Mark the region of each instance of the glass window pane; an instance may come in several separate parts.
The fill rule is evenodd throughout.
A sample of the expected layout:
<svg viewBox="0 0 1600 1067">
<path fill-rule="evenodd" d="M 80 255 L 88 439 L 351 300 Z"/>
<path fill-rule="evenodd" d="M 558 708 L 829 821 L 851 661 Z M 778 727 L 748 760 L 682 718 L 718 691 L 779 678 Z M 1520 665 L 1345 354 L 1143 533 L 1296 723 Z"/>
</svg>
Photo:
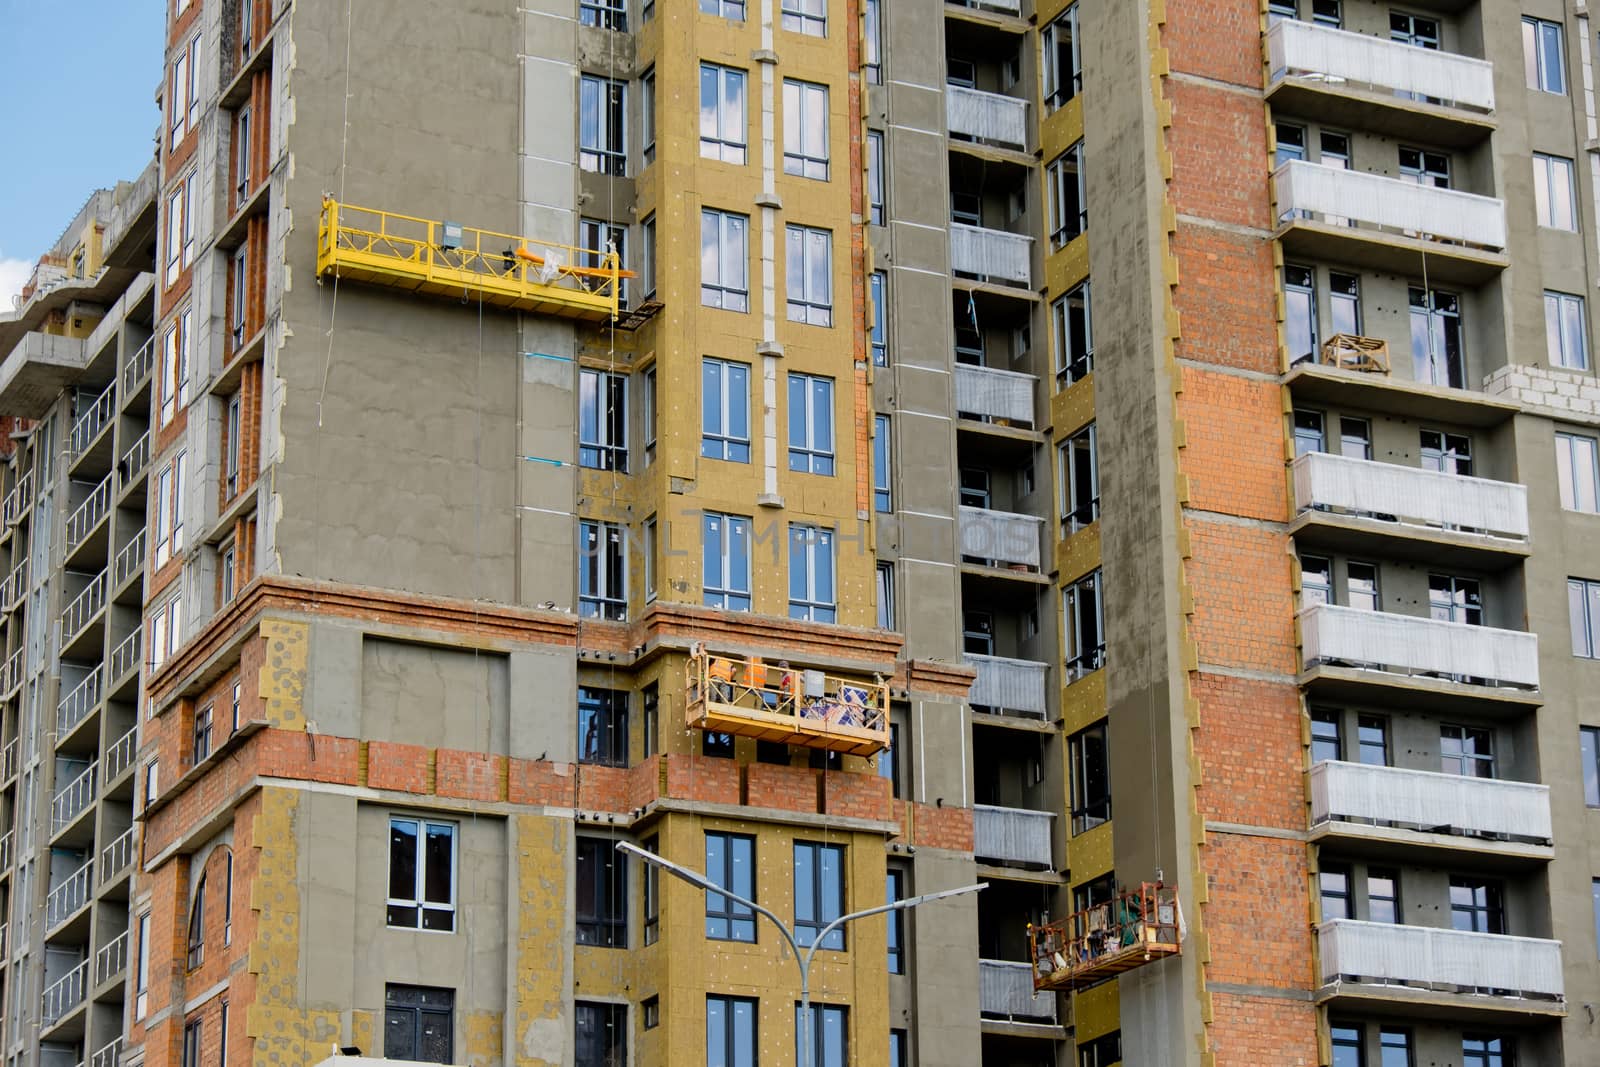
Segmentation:
<svg viewBox="0 0 1600 1067">
<path fill-rule="evenodd" d="M 727 431 L 729 437 L 743 441 L 749 440 L 749 368 L 738 364 L 727 364 L 726 369 L 726 401 L 728 426 Z"/>
<path fill-rule="evenodd" d="M 1583 582 L 1572 580 L 1568 581 L 1569 623 L 1571 634 L 1571 646 L 1573 655 L 1586 658 L 1592 656 L 1586 610 L 1587 601 Z"/>
<path fill-rule="evenodd" d="M 400 900 L 414 900 L 417 894 L 417 847 L 418 827 L 416 821 L 393 819 L 390 824 L 390 868 L 389 897 Z"/>
<path fill-rule="evenodd" d="M 448 825 L 428 824 L 424 857 L 425 870 L 424 887 L 424 900 L 430 903 L 452 904 L 454 829 Z"/>
</svg>

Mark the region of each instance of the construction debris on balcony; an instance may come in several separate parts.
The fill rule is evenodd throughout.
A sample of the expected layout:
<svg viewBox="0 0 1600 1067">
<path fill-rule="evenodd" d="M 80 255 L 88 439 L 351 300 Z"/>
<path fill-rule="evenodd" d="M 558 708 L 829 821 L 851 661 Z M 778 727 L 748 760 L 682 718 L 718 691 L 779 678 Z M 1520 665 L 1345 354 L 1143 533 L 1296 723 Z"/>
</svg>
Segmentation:
<svg viewBox="0 0 1600 1067">
<path fill-rule="evenodd" d="M 1371 373 L 1390 374 L 1391 366 L 1387 341 L 1355 335 L 1341 333 L 1330 337 L 1323 345 L 1321 351 L 1321 363 L 1342 369 Z"/>
<path fill-rule="evenodd" d="M 1175 890 L 1157 882 L 1145 882 L 1135 891 L 1117 893 L 1113 898 L 1072 914 L 1060 922 L 1028 927 L 1036 990 L 1069 991 L 1107 979 L 1160 958 L 1180 955 L 1184 926 Z"/>
<path fill-rule="evenodd" d="M 711 653 L 698 646 L 686 662 L 686 720 L 691 728 L 868 757 L 889 747 L 888 689 L 881 679 L 863 681 L 832 677 L 821 671 L 791 666 L 785 659 L 772 666 L 759 657 L 742 658 Z"/>
</svg>

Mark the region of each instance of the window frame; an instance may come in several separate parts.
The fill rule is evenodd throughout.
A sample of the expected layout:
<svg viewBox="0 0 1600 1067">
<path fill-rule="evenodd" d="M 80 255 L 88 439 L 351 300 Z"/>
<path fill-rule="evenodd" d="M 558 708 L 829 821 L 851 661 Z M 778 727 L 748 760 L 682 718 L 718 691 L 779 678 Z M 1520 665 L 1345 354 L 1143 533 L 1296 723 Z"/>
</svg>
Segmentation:
<svg viewBox="0 0 1600 1067">
<path fill-rule="evenodd" d="M 426 933 L 453 934 L 456 930 L 459 907 L 460 857 L 460 826 L 457 822 L 416 815 L 389 814 L 388 819 L 388 874 L 386 882 L 385 928 Z M 449 837 L 450 849 L 448 864 L 447 900 L 428 900 L 428 844 L 436 835 Z M 414 846 L 412 860 L 412 897 L 394 896 L 395 862 L 399 843 L 396 837 L 396 826 L 407 824 L 413 829 Z M 410 909 L 415 911 L 414 922 L 397 921 L 397 909 Z M 448 921 L 448 926 L 429 926 L 430 914 L 435 922 Z"/>
<path fill-rule="evenodd" d="M 1058 445 L 1061 499 L 1059 509 L 1062 538 L 1066 538 L 1096 523 L 1100 512 L 1100 490 L 1098 478 L 1098 456 L 1096 423 L 1092 421 L 1069 436 Z M 1081 450 L 1088 456 L 1088 471 L 1086 476 L 1079 473 L 1077 461 Z M 1080 490 L 1087 496 L 1079 503 Z"/>
<path fill-rule="evenodd" d="M 206 875 L 202 872 L 196 885 L 191 901 L 186 932 L 186 971 L 191 972 L 203 966 L 205 957 L 205 934 L 204 930 Z"/>
<path fill-rule="evenodd" d="M 1600 726 L 1585 726 L 1580 726 L 1580 771 L 1585 807 L 1600 808 Z"/>
<path fill-rule="evenodd" d="M 580 77 L 579 140 L 579 169 L 615 177 L 628 177 L 627 94 L 627 81 L 584 72 Z"/>
<path fill-rule="evenodd" d="M 847 848 L 843 845 L 797 839 L 793 843 L 793 901 L 794 919 L 792 927 L 797 945 L 801 948 L 810 948 L 816 941 L 823 928 L 848 911 Z M 841 925 L 828 932 L 819 950 L 844 952 L 848 949 L 845 927 Z M 802 913 L 802 854 L 808 854 L 810 913 Z M 837 875 L 836 884 L 830 886 L 825 860 L 830 857 Z"/>
<path fill-rule="evenodd" d="M 1560 502 L 1563 509 L 1588 514 L 1600 513 L 1600 439 L 1586 434 L 1556 430 L 1554 434 L 1556 449 L 1556 465 Z M 1586 498 L 1580 490 L 1578 457 L 1580 445 L 1586 445 L 1589 480 Z"/>
<path fill-rule="evenodd" d="M 789 617 L 795 620 L 832 623 L 837 621 L 837 576 L 835 534 L 833 529 L 809 523 L 791 523 L 789 527 Z M 826 589 L 818 582 L 818 561 L 823 558 L 827 560 Z M 800 580 L 800 587 L 795 586 L 797 575 Z"/>
<path fill-rule="evenodd" d="M 874 366 L 885 367 L 889 365 L 888 334 L 888 272 L 874 269 L 869 276 L 869 303 L 873 316 L 869 336 L 869 345 L 871 360 Z"/>
<path fill-rule="evenodd" d="M 574 1005 L 574 1067 L 610 1067 L 628 1064 L 628 1043 L 630 1027 L 629 1004 L 610 1001 L 575 1000 Z M 590 1020 L 590 1025 L 596 1028 L 592 1033 L 592 1040 L 599 1043 L 591 1049 L 597 1055 L 591 1056 L 584 1054 L 583 1026 L 586 1015 Z"/>
<path fill-rule="evenodd" d="M 706 994 L 706 1035 L 707 1063 L 723 1067 L 757 1067 L 760 1047 L 759 1002 L 758 998 Z M 748 1035 L 741 1034 L 741 1015 L 749 1020 Z M 720 1021 L 714 1020 L 713 1005 L 720 1008 Z M 741 1056 L 741 1050 L 747 1048 L 751 1054 L 747 1057 Z"/>
<path fill-rule="evenodd" d="M 707 830 L 704 834 L 705 873 L 707 880 L 721 888 L 756 902 L 756 839 L 753 835 Z M 723 894 L 706 890 L 705 895 L 704 935 L 707 940 L 756 944 L 758 940 L 757 917 L 754 911 Z M 744 868 L 743 879 L 738 876 L 741 849 Z M 713 852 L 713 842 L 720 844 L 720 859 Z"/>
<path fill-rule="evenodd" d="M 867 84 L 883 84 L 883 73 L 881 0 L 863 0 L 863 16 L 862 73 Z"/>
<path fill-rule="evenodd" d="M 1063 640 L 1065 646 L 1064 671 L 1069 684 L 1105 667 L 1106 647 L 1104 625 L 1104 594 L 1101 569 L 1096 569 L 1062 589 L 1062 598 L 1064 619 Z M 1093 591 L 1092 608 L 1098 641 L 1086 646 L 1083 620 L 1080 615 L 1084 594 Z"/>
<path fill-rule="evenodd" d="M 160 354 L 160 373 L 156 383 L 159 403 L 157 429 L 164 428 L 174 420 L 178 412 L 188 406 L 190 393 L 193 340 L 192 335 L 193 305 L 187 305 L 173 317 L 163 332 Z"/>
<path fill-rule="evenodd" d="M 1094 371 L 1092 296 L 1089 277 L 1064 292 L 1051 305 L 1051 321 L 1056 383 L 1058 392 L 1082 380 Z M 1083 351 L 1077 351 L 1073 339 L 1073 318 L 1075 308 L 1081 308 Z"/>
<path fill-rule="evenodd" d="M 739 313 L 749 313 L 749 215 L 708 207 L 703 207 L 701 213 L 701 305 Z M 715 248 L 709 264 L 707 251 L 708 225 L 715 226 Z M 713 268 L 716 278 L 708 281 L 706 268 L 708 264 Z M 738 279 L 727 277 L 735 263 L 738 269 Z M 738 246 L 736 256 L 731 254 L 734 243 Z"/>
<path fill-rule="evenodd" d="M 1112 817 L 1113 792 L 1110 783 L 1109 736 L 1107 721 L 1101 720 L 1068 737 L 1069 797 L 1072 837 L 1108 823 Z M 1092 754 L 1088 745 L 1097 739 L 1099 748 L 1101 794 L 1093 793 L 1094 775 L 1091 771 Z"/>
<path fill-rule="evenodd" d="M 753 368 L 749 363 L 707 356 L 701 360 L 701 437 L 700 454 L 702 458 L 749 464 L 751 456 L 751 380 Z M 735 388 L 729 379 L 742 376 L 743 386 L 737 389 L 738 399 L 735 399 Z M 737 421 L 743 421 L 743 436 L 730 428 Z M 742 419 L 735 420 L 739 402 L 743 405 Z M 707 429 L 707 421 L 715 416 L 716 429 Z"/>
<path fill-rule="evenodd" d="M 574 912 L 574 930 L 577 944 L 604 948 L 627 949 L 629 940 L 629 926 L 628 865 L 626 859 L 612 847 L 612 843 L 604 839 L 578 835 L 575 846 L 575 867 L 586 861 L 601 864 L 601 870 L 592 874 L 596 881 L 593 901 L 584 900 L 585 888 L 582 883 L 582 867 L 578 866 L 578 887 Z"/>
<path fill-rule="evenodd" d="M 885 148 L 885 138 L 882 132 L 869 129 L 866 140 L 867 152 L 866 186 L 869 208 L 868 224 L 876 226 L 886 225 Z"/>
<path fill-rule="evenodd" d="M 391 1059 L 405 1059 L 409 1062 L 430 1062 L 449 1063 L 454 1061 L 454 1029 L 455 989 L 396 983 L 385 983 L 383 1057 Z M 442 1016 L 447 1026 L 444 1034 L 445 1060 L 421 1059 L 425 1017 L 435 1022 Z M 391 1022 L 410 1020 L 410 1051 L 414 1054 L 410 1058 L 399 1056 L 405 1049 L 390 1049 Z M 440 996 L 445 1000 L 445 1005 L 427 1003 L 428 998 Z"/>
<path fill-rule="evenodd" d="M 879 513 L 893 513 L 893 509 L 891 421 L 889 415 L 874 415 L 873 452 L 873 478 L 872 487 L 875 511 Z"/>
<path fill-rule="evenodd" d="M 1047 199 L 1050 212 L 1050 240 L 1052 252 L 1063 248 L 1087 231 L 1087 203 L 1083 140 L 1080 138 L 1053 160 L 1046 168 Z M 1069 210 L 1074 200 L 1077 210 Z"/>
<path fill-rule="evenodd" d="M 211 755 L 214 730 L 214 704 L 208 703 L 196 711 L 191 726 L 191 766 L 199 764 Z"/>
<path fill-rule="evenodd" d="M 820 327 L 831 327 L 833 323 L 833 234 L 831 230 L 791 223 L 785 226 L 785 273 L 786 313 L 789 321 Z"/>
<path fill-rule="evenodd" d="M 247 102 L 236 111 L 233 134 L 234 142 L 234 197 L 233 206 L 235 211 L 245 203 L 252 188 L 251 143 L 252 109 Z"/>
<path fill-rule="evenodd" d="M 1540 152 L 1532 152 L 1531 157 L 1534 170 L 1534 186 L 1537 226 L 1568 232 L 1575 232 L 1579 229 L 1578 217 L 1579 213 L 1575 185 L 1575 164 L 1571 158 Z M 1567 216 L 1565 221 L 1557 215 L 1558 199 L 1564 197 Z M 1558 188 L 1561 172 L 1565 175 L 1564 190 Z"/>
<path fill-rule="evenodd" d="M 1564 26 L 1560 23 L 1523 14 L 1521 20 L 1526 86 L 1530 91 L 1562 96 L 1567 95 L 1567 76 L 1565 57 Z M 1554 56 L 1549 55 L 1552 42 L 1554 46 Z"/>
<path fill-rule="evenodd" d="M 702 61 L 699 65 L 700 110 L 699 115 L 699 157 L 738 166 L 748 163 L 749 127 L 749 76 L 745 69 Z M 710 113 L 711 127 L 707 127 L 707 75 L 715 79 Z M 736 103 L 731 91 L 737 86 Z"/>
<path fill-rule="evenodd" d="M 825 38 L 827 34 L 827 0 L 781 0 L 780 9 L 780 25 L 783 30 L 809 36 Z"/>
<path fill-rule="evenodd" d="M 605 619 L 613 621 L 626 620 L 628 612 L 628 580 L 627 537 L 621 524 L 597 520 L 582 519 L 580 523 L 579 554 L 579 597 L 580 617 Z"/>
<path fill-rule="evenodd" d="M 240 489 L 242 434 L 241 420 L 242 412 L 242 389 L 230 395 L 224 406 L 224 439 L 223 494 L 225 502 L 232 501 Z"/>
<path fill-rule="evenodd" d="M 147 618 L 149 629 L 149 652 L 146 658 L 151 672 L 157 671 L 180 646 L 183 611 L 183 598 L 181 587 L 171 596 L 157 605 Z"/>
<path fill-rule="evenodd" d="M 788 470 L 832 478 L 836 471 L 837 398 L 835 378 L 789 371 L 786 378 L 786 394 L 788 402 L 788 435 L 787 444 Z M 818 421 L 825 417 L 826 423 Z"/>
<path fill-rule="evenodd" d="M 580 685 L 577 690 L 578 764 L 626 769 L 630 765 L 630 691 Z"/>
<path fill-rule="evenodd" d="M 842 1005 L 826 1004 L 812 1001 L 809 1006 L 811 1017 L 809 1021 L 802 1016 L 800 1004 L 795 1004 L 796 1034 L 796 1056 L 799 1063 L 805 1032 L 809 1032 L 811 1051 L 811 1063 L 816 1067 L 846 1067 L 851 1062 L 849 1048 L 849 1007 Z M 838 1028 L 839 1044 L 836 1055 L 829 1053 L 826 1038 L 830 1028 L 830 1022 Z"/>
<path fill-rule="evenodd" d="M 1585 297 L 1581 295 L 1546 289 L 1543 294 L 1547 349 L 1547 360 L 1550 366 L 1569 370 L 1586 371 L 1590 369 L 1590 348 Z M 1570 317 L 1575 313 L 1576 322 Z"/>
<path fill-rule="evenodd" d="M 578 408 L 579 467 L 623 474 L 629 473 L 628 374 L 598 368 L 580 367 Z"/>
<path fill-rule="evenodd" d="M 753 607 L 752 584 L 752 563 L 753 517 L 705 510 L 702 514 L 702 602 L 704 606 L 733 611 L 751 611 Z M 742 539 L 743 546 L 742 574 L 735 574 L 738 558 L 734 550 Z M 716 556 L 712 552 L 712 537 L 716 536 Z M 710 571 L 714 557 L 717 564 L 716 575 Z"/>
<path fill-rule="evenodd" d="M 1075 1 L 1067 7 L 1040 32 L 1041 57 L 1042 100 L 1046 114 L 1052 113 L 1076 97 L 1082 90 L 1082 52 L 1078 5 Z M 1064 75 L 1060 68 L 1063 44 L 1056 40 L 1064 30 L 1067 34 L 1065 45 L 1069 68 Z"/>
<path fill-rule="evenodd" d="M 627 0 L 579 0 L 578 4 L 580 25 L 609 30 L 626 32 L 628 28 L 627 15 Z"/>
</svg>

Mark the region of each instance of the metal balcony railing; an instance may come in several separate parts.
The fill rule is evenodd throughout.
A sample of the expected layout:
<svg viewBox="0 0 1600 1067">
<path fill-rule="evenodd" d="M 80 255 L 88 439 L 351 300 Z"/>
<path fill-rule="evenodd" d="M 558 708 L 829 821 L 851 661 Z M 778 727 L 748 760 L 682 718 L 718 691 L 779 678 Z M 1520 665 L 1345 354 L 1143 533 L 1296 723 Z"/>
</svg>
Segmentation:
<svg viewBox="0 0 1600 1067">
<path fill-rule="evenodd" d="M 144 566 L 146 542 L 146 530 L 142 527 L 123 548 L 119 550 L 114 558 L 112 568 L 112 585 L 118 588 Z"/>
<path fill-rule="evenodd" d="M 27 558 L 23 558 L 7 577 L 5 585 L 5 600 L 7 605 L 15 603 L 22 599 L 28 588 L 29 563 Z"/>
<path fill-rule="evenodd" d="M 1024 286 L 1032 285 L 1031 263 L 1033 238 L 1025 235 L 954 222 L 949 225 L 951 264 L 956 273 L 986 280 L 996 280 Z"/>
<path fill-rule="evenodd" d="M 87 903 L 89 891 L 93 883 L 93 861 L 87 861 L 47 894 L 46 905 L 46 930 L 52 930 Z"/>
<path fill-rule="evenodd" d="M 1037 379 L 1034 375 L 1000 369 L 958 363 L 955 367 L 955 397 L 958 412 L 988 419 L 1002 419 L 1031 426 L 1034 420 L 1034 392 Z"/>
<path fill-rule="evenodd" d="M 112 488 L 113 474 L 108 474 L 69 515 L 66 524 L 67 547 L 69 551 L 81 544 L 109 510 Z"/>
<path fill-rule="evenodd" d="M 135 628 L 114 647 L 109 658 L 110 673 L 109 678 L 113 681 L 123 678 L 128 671 L 138 669 L 142 641 L 140 628 Z"/>
<path fill-rule="evenodd" d="M 129 934 L 125 931 L 97 950 L 95 955 L 94 976 L 94 985 L 98 987 L 120 975 L 127 969 Z"/>
<path fill-rule="evenodd" d="M 1553 838 L 1548 785 L 1479 778 L 1435 772 L 1326 760 L 1315 765 L 1310 772 L 1312 825 L 1333 821 L 1351 821 L 1389 824 L 1460 835 L 1481 835 L 1547 843 Z"/>
<path fill-rule="evenodd" d="M 57 729 L 58 737 L 63 737 L 81 722 L 97 705 L 101 697 L 103 668 L 98 665 L 60 699 L 58 706 Z"/>
<path fill-rule="evenodd" d="M 94 618 L 105 607 L 107 590 L 107 572 L 102 569 L 64 609 L 62 617 L 63 644 L 70 643 Z"/>
<path fill-rule="evenodd" d="M 1416 986 L 1453 991 L 1494 991 L 1506 997 L 1560 999 L 1565 994 L 1559 941 L 1423 927 L 1340 919 L 1323 922 L 1319 928 L 1322 982 Z"/>
<path fill-rule="evenodd" d="M 1028 101 L 1014 97 L 947 84 L 945 88 L 947 109 L 947 128 L 951 135 L 1022 150 L 1027 145 Z"/>
<path fill-rule="evenodd" d="M 133 483 L 149 464 L 151 444 L 150 433 L 146 430 L 123 454 L 119 463 L 124 484 Z"/>
<path fill-rule="evenodd" d="M 1046 687 L 1047 665 L 1040 662 L 991 656 L 969 654 L 964 657 L 965 664 L 976 669 L 977 675 L 969 694 L 971 705 L 985 707 L 994 712 L 1043 719 L 1047 713 Z"/>
<path fill-rule="evenodd" d="M 137 752 L 137 729 L 130 728 L 124 735 L 107 748 L 104 760 L 104 780 L 108 782 L 115 780 L 119 776 L 132 764 Z"/>
<path fill-rule="evenodd" d="M 97 764 L 92 762 L 83 772 L 56 793 L 52 801 L 52 833 L 56 833 L 70 824 L 92 803 L 95 793 L 95 779 Z"/>
<path fill-rule="evenodd" d="M 150 374 L 154 364 L 156 339 L 153 335 L 129 359 L 123 370 L 122 383 L 125 396 L 130 397 L 137 392 L 138 388 Z"/>
<path fill-rule="evenodd" d="M 32 474 L 30 470 L 23 473 L 5 500 L 4 509 L 4 521 L 7 526 L 14 525 L 31 504 L 32 494 Z"/>
<path fill-rule="evenodd" d="M 1411 235 L 1499 252 L 1506 247 L 1506 215 L 1502 200 L 1376 174 L 1340 169 L 1297 160 L 1284 163 L 1273 175 L 1279 219 L 1295 216 L 1341 220 L 1342 226 L 1352 223 L 1393 233 Z"/>
<path fill-rule="evenodd" d="M 16 776 L 19 770 L 20 742 L 18 738 L 14 738 L 5 745 L 5 749 L 0 754 L 0 780 L 8 781 Z"/>
<path fill-rule="evenodd" d="M 134 828 L 130 827 L 102 849 L 100 859 L 100 884 L 109 883 L 133 861 L 135 836 Z"/>
<path fill-rule="evenodd" d="M 1526 486 L 1517 484 L 1324 453 L 1311 453 L 1297 457 L 1292 464 L 1296 508 L 1303 512 L 1312 508 L 1391 518 L 1400 523 L 1440 529 L 1460 529 L 1481 531 L 1525 543 L 1529 534 Z"/>
<path fill-rule="evenodd" d="M 13 856 L 15 835 L 13 831 L 7 830 L 0 838 L 0 871 L 8 870 L 11 866 Z"/>
<path fill-rule="evenodd" d="M 1493 65 L 1487 61 L 1440 50 L 1421 49 L 1387 39 L 1294 20 L 1282 20 L 1270 28 L 1267 36 L 1271 79 L 1297 78 L 1332 86 L 1349 85 L 1403 93 L 1485 113 L 1494 111 Z"/>
<path fill-rule="evenodd" d="M 90 1067 L 120 1067 L 120 1059 L 122 1051 L 122 1038 L 119 1036 L 94 1052 L 90 1059 Z"/>
<path fill-rule="evenodd" d="M 974 805 L 974 819 L 975 855 L 983 858 L 1041 865 L 1048 868 L 1053 865 L 1052 837 L 1053 813 L 1049 812 L 984 805 Z"/>
<path fill-rule="evenodd" d="M 17 648 L 7 662 L 5 668 L 5 688 L 4 692 L 8 694 L 21 685 L 24 679 L 24 648 Z"/>
<path fill-rule="evenodd" d="M 1299 615 L 1303 661 L 1306 669 L 1322 663 L 1342 664 L 1401 674 L 1440 675 L 1487 685 L 1537 688 L 1539 683 L 1537 636 L 1531 633 L 1433 620 L 1429 618 L 1321 604 L 1303 610 Z"/>
<path fill-rule="evenodd" d="M 107 386 L 99 396 L 76 419 L 70 431 L 69 448 L 74 456 L 81 455 L 95 439 L 109 420 L 113 411 L 115 396 L 115 383 Z"/>
<path fill-rule="evenodd" d="M 1042 519 L 1036 516 L 963 506 L 959 508 L 960 547 L 962 556 L 1006 564 L 1014 564 L 1036 570 L 1040 567 Z"/>
<path fill-rule="evenodd" d="M 89 960 L 84 960 L 60 979 L 44 989 L 42 996 L 42 1023 L 47 1026 L 54 1024 L 82 1003 L 85 999 Z"/>
<path fill-rule="evenodd" d="M 1057 1018 L 1057 998 L 1053 992 L 1035 993 L 1032 971 L 1028 963 L 979 959 L 980 1005 L 982 1014 L 1026 1021 L 1054 1024 Z"/>
</svg>

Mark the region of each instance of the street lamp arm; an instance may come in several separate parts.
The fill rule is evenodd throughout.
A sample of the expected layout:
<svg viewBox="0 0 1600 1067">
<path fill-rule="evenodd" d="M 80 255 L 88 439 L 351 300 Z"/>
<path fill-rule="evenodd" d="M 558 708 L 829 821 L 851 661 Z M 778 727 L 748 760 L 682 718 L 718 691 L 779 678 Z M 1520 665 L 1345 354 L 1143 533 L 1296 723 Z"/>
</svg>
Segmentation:
<svg viewBox="0 0 1600 1067">
<path fill-rule="evenodd" d="M 924 894 L 840 916 L 823 927 L 817 934 L 807 952 L 807 969 L 817 950 L 832 931 L 851 921 L 896 910 L 909 909 L 936 900 L 980 891 L 988 887 L 987 881 L 962 887 Z"/>
<path fill-rule="evenodd" d="M 768 918 L 788 943 L 798 963 L 801 957 L 800 949 L 793 936 L 779 917 L 763 906 L 717 885 L 699 873 L 668 860 L 655 853 L 627 842 L 617 842 L 616 849 L 637 856 L 644 861 L 659 867 L 707 891 L 727 898 Z"/>
</svg>

